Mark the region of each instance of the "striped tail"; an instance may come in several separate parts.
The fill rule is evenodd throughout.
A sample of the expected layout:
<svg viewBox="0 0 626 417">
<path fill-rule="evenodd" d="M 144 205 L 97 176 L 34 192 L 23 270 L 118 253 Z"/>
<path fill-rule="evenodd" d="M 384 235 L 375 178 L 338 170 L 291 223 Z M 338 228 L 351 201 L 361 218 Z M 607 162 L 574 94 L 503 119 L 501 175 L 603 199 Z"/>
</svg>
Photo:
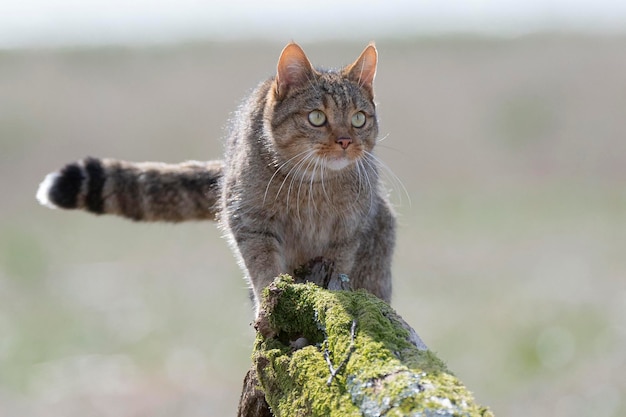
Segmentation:
<svg viewBox="0 0 626 417">
<path fill-rule="evenodd" d="M 40 203 L 52 208 L 80 209 L 96 214 L 113 214 L 137 221 L 154 221 L 177 222 L 193 220 L 215 220 L 220 196 L 219 185 L 224 163 L 219 160 L 206 162 L 190 161 L 178 164 L 168 164 L 157 162 L 144 162 L 138 163 L 109 159 L 86 158 L 80 161 L 68 164 L 59 171 L 47 175 L 39 187 L 36 196 Z"/>
</svg>

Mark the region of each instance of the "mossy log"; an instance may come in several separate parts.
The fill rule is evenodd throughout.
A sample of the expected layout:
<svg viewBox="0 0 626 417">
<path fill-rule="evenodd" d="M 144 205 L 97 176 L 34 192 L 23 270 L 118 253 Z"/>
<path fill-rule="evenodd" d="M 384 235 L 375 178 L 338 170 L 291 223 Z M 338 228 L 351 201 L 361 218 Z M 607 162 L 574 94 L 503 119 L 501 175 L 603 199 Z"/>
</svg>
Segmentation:
<svg viewBox="0 0 626 417">
<path fill-rule="evenodd" d="M 489 410 L 476 404 L 471 394 L 432 351 L 427 348 L 412 328 L 386 303 L 363 291 L 329 291 L 312 283 L 298 284 L 289 276 L 281 276 L 265 289 L 262 310 L 255 324 L 257 332 L 253 355 L 253 367 L 246 377 L 239 409 L 239 417 L 266 416 L 337 416 L 493 416 Z"/>
</svg>

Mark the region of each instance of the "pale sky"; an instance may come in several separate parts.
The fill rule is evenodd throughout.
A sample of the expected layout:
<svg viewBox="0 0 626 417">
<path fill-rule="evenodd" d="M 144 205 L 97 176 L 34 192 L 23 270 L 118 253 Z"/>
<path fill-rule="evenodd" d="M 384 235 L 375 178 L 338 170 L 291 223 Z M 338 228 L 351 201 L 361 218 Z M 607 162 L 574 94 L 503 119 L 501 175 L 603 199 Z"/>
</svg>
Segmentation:
<svg viewBox="0 0 626 417">
<path fill-rule="evenodd" d="M 541 30 L 563 30 L 626 33 L 626 0 L 398 0 L 318 0 L 314 1 L 280 0 L 231 0 L 227 1 L 201 0 L 0 0 L 0 48 L 87 44 L 169 43 L 193 39 L 232 39 L 251 38 L 311 40 L 320 39 L 378 38 L 382 36 L 402 36 L 408 34 L 470 32 L 492 34 L 515 35 Z"/>
</svg>

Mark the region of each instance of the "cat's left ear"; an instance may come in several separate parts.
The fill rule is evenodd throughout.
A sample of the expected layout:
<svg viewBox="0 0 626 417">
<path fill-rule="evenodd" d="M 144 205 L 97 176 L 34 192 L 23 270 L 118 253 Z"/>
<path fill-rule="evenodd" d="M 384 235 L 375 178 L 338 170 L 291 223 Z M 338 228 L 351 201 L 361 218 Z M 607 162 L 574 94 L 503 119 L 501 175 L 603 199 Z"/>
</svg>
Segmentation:
<svg viewBox="0 0 626 417">
<path fill-rule="evenodd" d="M 277 94 L 280 99 L 284 98 L 290 88 L 302 86 L 310 80 L 314 71 L 313 67 L 300 46 L 295 43 L 289 43 L 283 50 L 279 59 L 277 67 L 276 84 Z"/>
<path fill-rule="evenodd" d="M 376 48 L 373 43 L 370 43 L 361 54 L 358 59 L 344 70 L 344 75 L 356 82 L 361 86 L 365 88 L 373 95 L 373 82 L 376 74 L 377 64 L 377 58 L 378 56 Z"/>
</svg>

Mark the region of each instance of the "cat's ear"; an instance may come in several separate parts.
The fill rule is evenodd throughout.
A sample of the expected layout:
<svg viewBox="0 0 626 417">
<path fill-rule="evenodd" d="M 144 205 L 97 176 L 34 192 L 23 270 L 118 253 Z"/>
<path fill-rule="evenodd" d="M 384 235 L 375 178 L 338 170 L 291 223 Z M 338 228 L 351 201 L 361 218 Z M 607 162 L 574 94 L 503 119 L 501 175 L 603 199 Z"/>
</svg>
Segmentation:
<svg viewBox="0 0 626 417">
<path fill-rule="evenodd" d="M 313 74 L 314 70 L 312 66 L 301 47 L 295 43 L 290 43 L 284 48 L 278 61 L 276 81 L 277 94 L 279 98 L 284 98 L 290 88 L 303 85 L 309 81 Z"/>
<path fill-rule="evenodd" d="M 344 69 L 344 75 L 356 82 L 361 86 L 365 88 L 373 95 L 373 82 L 376 74 L 377 64 L 377 51 L 373 43 L 370 43 L 364 50 L 356 61 Z"/>
</svg>

